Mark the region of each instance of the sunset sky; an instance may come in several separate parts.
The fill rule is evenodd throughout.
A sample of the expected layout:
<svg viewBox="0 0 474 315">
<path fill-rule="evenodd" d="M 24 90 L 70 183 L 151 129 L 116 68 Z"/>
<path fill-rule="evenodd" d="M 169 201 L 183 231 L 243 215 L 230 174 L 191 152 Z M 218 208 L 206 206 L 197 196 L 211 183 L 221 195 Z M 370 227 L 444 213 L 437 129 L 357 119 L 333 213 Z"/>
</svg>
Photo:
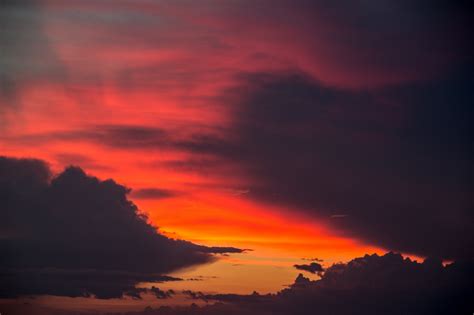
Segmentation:
<svg viewBox="0 0 474 315">
<path fill-rule="evenodd" d="M 185 291 L 219 294 L 275 293 L 290 286 L 300 273 L 314 282 L 333 264 L 348 262 L 359 256 L 395 252 L 420 263 L 429 256 L 448 262 L 474 259 L 472 176 L 473 141 L 471 5 L 457 1 L 397 1 L 177 0 L 116 0 L 26 1 L 3 0 L 0 5 L 0 200 L 2 204 L 0 241 L 5 257 L 0 276 L 14 287 L 0 289 L 0 309 L 27 302 L 40 311 L 43 307 L 68 310 L 141 311 L 146 305 L 207 305 L 204 299 L 193 301 Z M 171 299 L 150 298 L 150 290 L 140 299 L 120 289 L 102 297 L 95 285 L 84 291 L 50 285 L 51 275 L 35 289 L 23 290 L 33 281 L 10 270 L 60 270 L 65 273 L 99 271 L 101 276 L 119 271 L 144 273 L 127 283 L 130 287 L 182 291 Z M 312 262 L 324 270 L 307 270 Z M 163 236 L 150 235 L 150 226 Z"/>
</svg>

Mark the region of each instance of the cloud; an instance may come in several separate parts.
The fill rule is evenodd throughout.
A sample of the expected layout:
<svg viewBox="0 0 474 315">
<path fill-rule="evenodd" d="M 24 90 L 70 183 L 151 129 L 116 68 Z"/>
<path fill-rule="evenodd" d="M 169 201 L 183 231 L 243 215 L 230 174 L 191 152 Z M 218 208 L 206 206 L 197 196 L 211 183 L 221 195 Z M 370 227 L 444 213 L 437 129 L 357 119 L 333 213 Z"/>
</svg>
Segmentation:
<svg viewBox="0 0 474 315">
<path fill-rule="evenodd" d="M 5 137 L 7 141 L 22 143 L 27 145 L 40 143 L 65 142 L 78 142 L 92 143 L 99 146 L 116 149 L 129 150 L 137 150 L 170 149 L 184 151 L 191 151 L 195 153 L 204 153 L 223 149 L 222 144 L 225 139 L 210 135 L 204 132 L 195 132 L 191 134 L 189 138 L 181 138 L 170 130 L 161 129 L 163 128 L 142 125 L 125 124 L 87 125 L 77 129 L 55 131 L 39 133 L 30 133 L 17 136 Z M 212 160 L 202 158 L 189 161 L 171 161 L 167 167 L 179 168 L 208 167 L 212 164 Z M 70 160 L 74 161 L 70 156 L 66 156 Z M 80 162 L 88 162 L 83 159 Z M 59 158 L 64 158 L 60 154 Z"/>
<path fill-rule="evenodd" d="M 225 294 L 206 294 L 190 291 L 183 292 L 191 298 L 203 300 L 209 304 L 202 307 L 193 307 L 169 309 L 167 314 L 278 314 L 282 315 L 295 314 L 303 315 L 310 314 L 390 314 L 437 314 L 470 312 L 474 301 L 469 279 L 473 276 L 474 268 L 472 261 L 457 262 L 444 267 L 439 260 L 430 258 L 421 263 L 415 262 L 394 253 L 388 253 L 382 256 L 372 255 L 356 258 L 345 264 L 340 263 L 330 266 L 319 280 L 311 281 L 300 274 L 291 286 L 275 294 L 260 295 L 256 292 L 249 295 Z M 145 314 L 161 314 L 159 309 L 155 310 L 149 309 Z"/>
<path fill-rule="evenodd" d="M 188 290 L 181 291 L 184 295 L 193 300 L 201 300 L 207 304 L 199 307 L 194 303 L 189 306 L 164 306 L 157 308 L 146 307 L 144 311 L 129 312 L 130 315 L 160 315 L 164 314 L 175 315 L 208 315 L 227 314 L 240 315 L 247 314 L 297 315 L 316 314 L 320 315 L 359 314 L 443 314 L 449 313 L 462 314 L 470 312 L 474 306 L 474 298 L 470 281 L 474 275 L 474 262 L 470 260 L 458 261 L 444 266 L 439 259 L 429 258 L 420 263 L 391 252 L 381 256 L 376 254 L 355 258 L 347 263 L 338 263 L 331 266 L 321 275 L 321 279 L 312 281 L 300 274 L 290 286 L 276 293 L 266 294 L 253 293 L 248 295 L 219 293 L 212 294 Z M 169 298 L 177 293 L 173 291 L 164 291 L 152 286 L 151 289 L 137 288 L 126 291 L 126 295 L 139 300 L 143 294 L 155 294 L 158 299 Z M 58 311 L 54 314 L 63 315 L 71 311 Z M 104 312 L 104 314 L 116 314 Z"/>
<path fill-rule="evenodd" d="M 160 128 L 128 125 L 110 125 L 96 126 L 88 130 L 44 136 L 49 139 L 84 140 L 115 148 L 136 149 L 168 148 L 191 153 L 191 160 L 171 162 L 166 166 L 180 170 L 228 174 L 238 172 L 246 176 L 248 182 L 241 184 L 252 193 L 247 196 L 260 201 L 289 205 L 296 211 L 304 212 L 333 227 L 336 231 L 389 249 L 422 255 L 432 255 L 450 259 L 473 255 L 465 248 L 474 248 L 474 237 L 469 223 L 473 221 L 472 186 L 469 180 L 472 170 L 470 165 L 473 155 L 470 145 L 474 115 L 470 103 L 469 71 L 472 67 L 468 64 L 464 69 L 453 71 L 450 76 L 422 83 L 366 91 L 348 90 L 327 86 L 302 72 L 243 73 L 237 76 L 239 84 L 223 92 L 219 100 L 231 110 L 233 122 L 217 136 L 195 134 L 185 139 L 178 139 Z"/>
<path fill-rule="evenodd" d="M 468 13 L 473 7 L 464 1 L 427 3 L 426 1 L 400 1 L 396 3 L 386 0 L 375 3 L 363 1 L 328 3 L 324 1 L 314 1 L 264 0 L 256 4 L 252 1 L 241 1 L 222 4 L 213 0 L 200 2 L 199 16 L 210 26 L 220 30 L 218 34 L 236 47 L 246 47 L 250 52 L 250 56 L 257 60 L 268 59 L 273 61 L 273 67 L 276 61 L 286 62 L 310 73 L 314 77 L 330 85 L 362 88 L 398 84 L 432 77 L 445 72 L 449 67 L 462 61 L 473 51 L 465 44 L 470 34 L 466 30 L 473 24 Z M 183 14 L 199 21 L 191 2 L 176 5 Z"/>
<path fill-rule="evenodd" d="M 188 296 L 192 299 L 198 299 L 202 300 L 207 303 L 209 301 L 206 294 L 202 293 L 201 291 L 183 290 L 182 292 L 183 294 Z"/>
<path fill-rule="evenodd" d="M 95 297 L 99 299 L 107 299 L 128 296 L 136 299 L 140 299 L 142 294 L 150 292 L 155 295 L 155 290 L 151 291 L 141 288 L 136 288 L 136 284 L 140 282 L 153 282 L 158 283 L 172 281 L 180 281 L 183 279 L 158 274 L 135 272 L 108 270 L 106 268 L 98 269 L 72 269 L 66 268 L 62 269 L 50 268 L 31 268 L 15 269 L 9 268 L 0 270 L 0 278 L 5 285 L 0 290 L 0 297 L 5 298 L 34 295 L 50 295 L 72 297 Z"/>
<path fill-rule="evenodd" d="M 467 64 L 465 68 L 453 71 L 450 76 L 422 83 L 365 91 L 347 90 L 327 86 L 302 72 L 243 73 L 239 75 L 240 84 L 225 91 L 220 100 L 230 108 L 233 115 L 233 123 L 220 137 L 200 136 L 173 145 L 191 153 L 214 156 L 220 174 L 236 170 L 247 178 L 244 184 L 252 193 L 248 196 L 259 201 L 286 205 L 326 223 L 340 233 L 389 249 L 428 256 L 436 256 L 448 259 L 471 257 L 474 239 L 470 224 L 473 220 L 472 185 L 469 180 L 472 174 L 471 161 L 473 157 L 469 135 L 473 133 L 473 112 L 469 96 L 471 92 L 469 81 L 471 65 Z"/>
<path fill-rule="evenodd" d="M 159 199 L 171 197 L 176 195 L 177 193 L 166 189 L 156 188 L 141 188 L 143 189 L 132 190 L 130 194 L 131 197 L 139 199 Z"/>
<path fill-rule="evenodd" d="M 473 222 L 470 178 L 472 154 L 469 135 L 473 133 L 469 79 L 471 66 L 466 65 L 465 69 L 453 71 L 450 76 L 426 82 L 366 91 L 348 90 L 327 86 L 303 72 L 243 73 L 237 76 L 239 83 L 222 94 L 219 99 L 232 113 L 232 124 L 220 132 L 219 136 L 196 133 L 187 138 L 178 138 L 162 128 L 130 125 L 98 125 L 88 129 L 32 136 L 18 141 L 87 141 L 103 146 L 129 150 L 166 148 L 191 153 L 191 160 L 171 162 L 165 166 L 180 170 L 226 174 L 238 172 L 247 178 L 247 182 L 240 185 L 252 192 L 247 196 L 260 201 L 289 205 L 296 211 L 304 212 L 329 225 L 339 232 L 385 248 L 422 255 L 434 255 L 449 259 L 473 255 L 465 248 L 474 248 L 474 238 L 469 222 Z"/>
<path fill-rule="evenodd" d="M 392 250 L 449 258 L 472 257 L 474 237 L 470 224 L 473 220 L 472 186 L 468 178 L 472 175 L 471 163 L 473 156 L 469 135 L 473 133 L 473 111 L 470 102 L 469 67 L 454 72 L 449 77 L 418 84 L 366 91 L 345 90 L 329 87 L 300 72 L 241 74 L 241 85 L 227 91 L 221 100 L 232 107 L 234 124 L 229 131 L 228 141 L 210 141 L 211 145 L 202 144 L 197 147 L 241 167 L 241 172 L 247 176 L 252 198 L 266 202 L 290 205 L 292 209 L 308 214 L 346 234 Z"/>
<path fill-rule="evenodd" d="M 324 260 L 319 258 L 313 257 L 315 258 L 302 258 L 300 259 L 306 261 L 319 262 L 323 262 Z"/>
<path fill-rule="evenodd" d="M 321 275 L 323 273 L 324 269 L 322 265 L 318 263 L 314 262 L 313 262 L 309 264 L 295 264 L 294 266 L 296 269 L 305 271 L 315 274 Z"/>
<path fill-rule="evenodd" d="M 74 130 L 53 132 L 41 134 L 28 135 L 23 137 L 23 141 L 39 142 L 62 141 L 82 141 L 94 143 L 103 146 L 130 150 L 131 149 L 158 148 L 168 146 L 171 141 L 169 133 L 160 128 L 135 125 L 124 124 L 122 125 L 104 125 L 88 126 L 85 128 Z"/>
<path fill-rule="evenodd" d="M 129 190 L 110 179 L 103 181 L 87 175 L 79 167 L 70 167 L 53 177 L 47 165 L 39 160 L 17 159 L 0 157 L 0 199 L 1 203 L 0 248 L 3 254 L 0 262 L 2 283 L 1 297 L 28 294 L 50 294 L 72 296 L 86 296 L 91 294 L 101 298 L 119 297 L 131 290 L 137 282 L 178 280 L 162 275 L 176 269 L 209 262 L 216 258 L 213 254 L 230 252 L 237 253 L 243 251 L 232 247 L 207 247 L 180 240 L 174 240 L 157 233 L 156 228 L 149 224 L 147 218 L 127 197 Z"/>
<path fill-rule="evenodd" d="M 171 289 L 165 291 L 160 289 L 153 286 L 152 287 L 152 288 L 148 290 L 153 293 L 158 299 L 166 299 L 171 297 L 176 294 L 175 293 L 173 289 L 172 291 Z"/>
</svg>

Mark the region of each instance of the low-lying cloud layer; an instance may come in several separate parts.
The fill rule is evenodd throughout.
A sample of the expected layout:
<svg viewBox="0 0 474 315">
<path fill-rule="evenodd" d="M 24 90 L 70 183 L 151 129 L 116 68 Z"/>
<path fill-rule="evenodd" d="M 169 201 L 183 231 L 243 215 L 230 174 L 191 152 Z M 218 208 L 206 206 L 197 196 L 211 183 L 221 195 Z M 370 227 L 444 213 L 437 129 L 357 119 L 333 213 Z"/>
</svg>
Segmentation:
<svg viewBox="0 0 474 315">
<path fill-rule="evenodd" d="M 227 294 L 208 294 L 186 290 L 184 294 L 194 301 L 202 301 L 207 304 L 200 307 L 196 305 L 176 307 L 163 306 L 156 308 L 146 307 L 144 311 L 126 313 L 132 315 L 216 315 L 220 314 L 241 315 L 307 315 L 311 314 L 324 315 L 363 314 L 373 315 L 386 314 L 468 314 L 474 306 L 474 297 L 469 280 L 474 276 L 474 265 L 472 261 L 457 262 L 443 267 L 440 260 L 430 258 L 421 263 L 416 262 L 395 253 L 388 253 L 382 256 L 374 254 L 353 259 L 346 264 L 341 263 L 332 265 L 322 274 L 321 279 L 312 281 L 300 274 L 293 284 L 275 294 L 260 295 L 256 292 L 249 295 Z M 58 311 L 58 315 L 64 314 Z"/>
<path fill-rule="evenodd" d="M 180 240 L 173 240 L 157 233 L 156 228 L 148 223 L 147 219 L 127 197 L 129 189 L 109 179 L 104 181 L 87 175 L 78 167 L 70 167 L 54 177 L 45 163 L 39 160 L 19 159 L 0 157 L 0 249 L 2 256 L 0 263 L 0 276 L 3 284 L 0 290 L 0 297 L 41 294 L 76 296 L 95 295 L 100 298 L 118 297 L 133 291 L 137 282 L 180 280 L 162 274 L 184 267 L 210 262 L 214 259 L 213 253 L 241 252 L 240 249 L 229 247 L 207 247 Z"/>
<path fill-rule="evenodd" d="M 215 305 L 190 314 L 218 314 L 226 309 L 231 314 L 351 314 L 433 314 L 460 313 L 469 312 L 474 306 L 474 297 L 468 280 L 474 275 L 474 266 L 472 262 L 459 262 L 443 267 L 440 260 L 428 259 L 421 263 L 414 262 L 409 259 L 405 259 L 399 254 L 388 253 L 383 256 L 369 255 L 354 259 L 346 264 L 336 264 L 328 268 L 322 276 L 321 280 L 310 281 L 300 275 L 292 286 L 279 292 L 275 295 L 262 295 L 254 294 L 245 296 L 231 295 L 222 295 L 206 296 L 206 299 L 224 301 L 229 305 Z"/>
</svg>

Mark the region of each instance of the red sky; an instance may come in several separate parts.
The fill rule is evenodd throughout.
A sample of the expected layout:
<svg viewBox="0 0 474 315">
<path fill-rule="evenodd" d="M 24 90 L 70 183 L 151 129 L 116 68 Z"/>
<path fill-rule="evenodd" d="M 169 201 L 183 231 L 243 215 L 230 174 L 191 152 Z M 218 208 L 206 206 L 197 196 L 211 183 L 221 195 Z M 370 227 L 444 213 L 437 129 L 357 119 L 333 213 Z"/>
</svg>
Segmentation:
<svg viewBox="0 0 474 315">
<path fill-rule="evenodd" d="M 175 273 L 184 277 L 202 276 L 217 277 L 205 284 L 189 282 L 175 285 L 222 292 L 250 293 L 254 290 L 274 292 L 291 282 L 299 272 L 291 266 L 305 258 L 319 257 L 327 265 L 369 253 L 380 253 L 392 249 L 362 233 L 332 222 L 349 218 L 345 209 L 326 209 L 318 216 L 304 210 L 300 203 L 273 203 L 254 192 L 266 184 L 237 159 L 230 159 L 199 146 L 199 141 L 209 139 L 230 143 L 240 136 L 231 131 L 236 126 L 241 108 L 232 104 L 240 102 L 243 93 L 252 92 L 252 85 L 240 85 L 248 74 L 261 73 L 282 75 L 300 72 L 321 86 L 350 93 L 372 93 L 382 107 L 370 117 L 397 130 L 409 122 L 404 107 L 379 92 L 383 90 L 438 78 L 463 61 L 464 56 L 450 38 L 439 39 L 434 32 L 427 36 L 419 17 L 405 10 L 402 4 L 388 7 L 368 2 L 354 11 L 309 4 L 292 7 L 289 1 L 266 2 L 228 1 L 117 1 L 113 3 L 96 1 L 44 1 L 16 9 L 19 21 L 30 27 L 19 28 L 17 45 L 11 45 L 4 65 L 10 73 L 5 82 L 11 88 L 0 96 L 0 153 L 5 156 L 38 158 L 47 161 L 56 173 L 72 163 L 101 179 L 111 178 L 133 189 L 129 197 L 165 235 L 207 245 L 246 248 L 254 251 L 222 257 L 215 263 Z M 364 14 L 380 18 L 369 22 L 380 27 L 385 35 L 393 38 L 390 45 L 364 24 Z M 377 143 L 386 141 L 386 136 L 367 133 L 354 140 Z M 399 18 L 411 31 L 399 30 Z M 419 58 L 427 48 L 431 52 L 428 57 Z M 456 30 L 458 26 L 454 23 L 445 28 Z M 335 174 L 342 182 L 345 175 Z M 307 133 L 303 124 L 299 132 Z M 331 113 L 341 118 L 336 109 Z"/>
</svg>

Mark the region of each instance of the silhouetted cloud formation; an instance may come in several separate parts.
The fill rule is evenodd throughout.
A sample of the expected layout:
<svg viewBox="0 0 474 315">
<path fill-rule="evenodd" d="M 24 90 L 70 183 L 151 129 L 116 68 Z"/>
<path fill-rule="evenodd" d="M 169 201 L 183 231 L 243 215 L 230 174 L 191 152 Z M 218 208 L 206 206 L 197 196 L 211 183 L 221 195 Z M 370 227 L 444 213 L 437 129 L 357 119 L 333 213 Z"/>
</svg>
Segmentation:
<svg viewBox="0 0 474 315">
<path fill-rule="evenodd" d="M 462 314 L 471 312 L 474 305 L 474 295 L 470 287 L 470 280 L 474 274 L 474 265 L 472 261 L 459 262 L 443 267 L 440 260 L 428 259 L 421 264 L 393 253 L 388 253 L 382 256 L 370 255 L 354 259 L 346 264 L 335 264 L 327 269 L 320 280 L 311 281 L 300 274 L 294 284 L 276 294 L 261 295 L 255 292 L 250 295 L 222 294 L 206 294 L 190 291 L 184 292 L 192 298 L 210 302 L 207 306 L 201 307 L 169 308 L 149 309 L 138 314 L 160 315 L 171 314 L 200 314 L 204 315 L 221 314 L 264 314 L 299 315 L 314 314 L 323 315 L 358 314 Z M 221 301 L 214 304 L 209 301 Z"/>
<path fill-rule="evenodd" d="M 321 264 L 314 262 L 307 264 L 295 264 L 294 266 L 296 269 L 306 271 L 315 274 L 321 275 L 324 270 L 323 266 Z"/>
<path fill-rule="evenodd" d="M 233 105 L 234 123 L 229 141 L 204 143 L 195 147 L 224 158 L 240 166 L 249 178 L 250 197 L 280 205 L 287 204 L 295 211 L 302 211 L 353 236 L 389 249 L 448 258 L 472 257 L 474 248 L 472 182 L 472 141 L 474 112 L 471 103 L 470 66 L 455 72 L 449 77 L 428 82 L 370 91 L 352 91 L 325 86 L 302 72 L 242 74 L 241 85 L 226 92 L 222 100 Z M 334 213 L 344 213 L 342 217 L 334 218 Z"/>
<path fill-rule="evenodd" d="M 243 250 L 230 247 L 207 247 L 180 240 L 173 240 L 157 233 L 156 228 L 148 223 L 147 219 L 127 197 L 129 190 L 110 179 L 103 181 L 87 175 L 79 167 L 70 167 L 54 177 L 45 162 L 37 160 L 0 157 L 0 249 L 2 256 L 0 263 L 1 297 L 16 296 L 24 294 L 50 294 L 72 296 L 87 296 L 93 294 L 100 298 L 119 297 L 133 291 L 136 282 L 180 280 L 162 275 L 178 268 L 213 261 L 213 253 L 239 252 Z"/>
<path fill-rule="evenodd" d="M 165 291 L 160 289 L 153 286 L 152 287 L 152 288 L 148 290 L 153 293 L 158 299 L 165 299 L 170 298 L 175 294 L 174 290 L 172 290 L 170 289 Z"/>
</svg>

